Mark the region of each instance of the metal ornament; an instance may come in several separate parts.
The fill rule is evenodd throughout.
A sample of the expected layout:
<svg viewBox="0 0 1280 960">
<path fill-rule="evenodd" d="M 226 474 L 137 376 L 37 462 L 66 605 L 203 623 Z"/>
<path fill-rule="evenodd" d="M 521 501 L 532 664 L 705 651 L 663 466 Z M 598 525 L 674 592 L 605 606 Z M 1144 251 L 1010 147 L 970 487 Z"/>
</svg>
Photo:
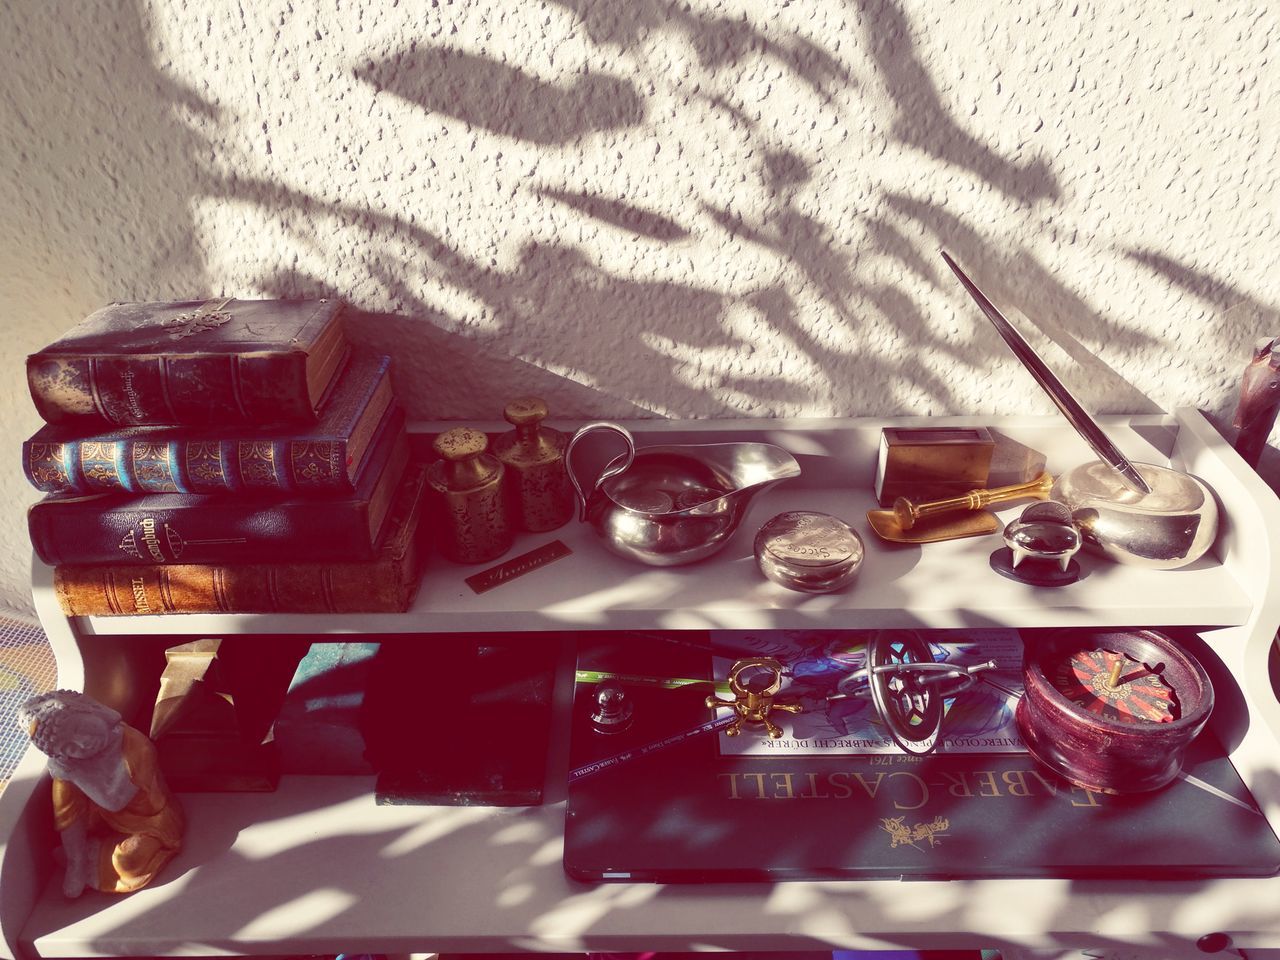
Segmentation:
<svg viewBox="0 0 1280 960">
<path fill-rule="evenodd" d="M 441 553 L 449 560 L 460 563 L 480 563 L 495 559 L 507 551 L 513 543 L 514 531 L 510 519 L 510 505 L 504 486 L 505 467 L 487 451 L 489 439 L 482 431 L 459 426 L 443 433 L 433 441 L 433 448 L 440 458 L 428 467 L 427 480 L 431 492 Z"/>
<path fill-rule="evenodd" d="M 580 519 L 589 523 L 607 548 L 618 555 L 653 566 L 672 566 L 698 561 L 722 550 L 738 527 L 752 498 L 777 482 L 800 474 L 800 466 L 788 452 L 773 444 L 749 442 L 636 447 L 630 432 L 616 424 L 602 422 L 585 425 L 573 435 L 565 451 L 565 462 L 581 505 Z M 607 464 L 588 491 L 583 490 L 573 470 L 571 455 L 585 436 L 598 431 L 610 431 L 622 437 L 627 451 Z"/>
<path fill-rule="evenodd" d="M 1152 493 L 1141 497 L 1116 488 L 1109 469 L 1099 461 L 1090 461 L 1063 474 L 1056 480 L 1051 496 L 1069 506 L 1087 549 L 1116 562 L 1151 569 L 1176 569 L 1192 563 L 1206 553 L 1214 543 L 1219 525 L 1217 504 L 1212 492 L 1198 479 L 1180 471 L 1144 463 L 1136 465 L 1152 488 Z"/>
<path fill-rule="evenodd" d="M 590 718 L 592 727 L 598 733 L 609 734 L 621 732 L 629 728 L 634 720 L 634 704 L 622 684 L 613 680 L 607 680 L 597 686 L 592 698 L 593 710 Z"/>
<path fill-rule="evenodd" d="M 789 589 L 812 593 L 832 592 L 850 584 L 857 576 L 865 554 L 863 542 L 856 532 L 843 521 L 827 514 L 808 511 L 789 511 L 774 516 L 761 527 L 754 541 L 754 552 L 759 568 L 767 578 Z"/>
<path fill-rule="evenodd" d="M 897 497 L 892 508 L 867 511 L 867 519 L 874 532 L 883 539 L 893 542 L 927 542 L 993 533 L 1000 527 L 996 518 L 984 508 L 992 504 L 1030 497 L 1040 499 L 1047 497 L 1054 482 L 1052 476 L 1046 473 L 1029 482 L 990 489 L 973 489 L 962 495 L 918 504 L 905 497 Z M 971 512 L 977 519 L 968 516 L 956 517 Z"/>
<path fill-rule="evenodd" d="M 804 712 L 800 704 L 775 702 L 774 698 L 782 686 L 783 667 L 780 661 L 771 657 L 755 657 L 736 661 L 731 668 L 728 678 L 729 687 L 734 696 L 734 700 L 726 700 L 713 695 L 707 697 L 705 701 L 707 708 L 721 706 L 733 707 L 736 715 L 733 722 L 724 731 L 727 736 L 735 736 L 741 733 L 743 724 L 763 725 L 771 739 L 781 738 L 784 731 L 769 718 L 771 710 L 779 710 L 793 714 Z"/>
<path fill-rule="evenodd" d="M 509 402 L 504 409 L 504 418 L 516 428 L 495 438 L 492 445 L 492 454 L 505 465 L 507 484 L 512 501 L 512 519 L 523 531 L 540 532 L 557 528 L 570 520 L 575 512 L 575 495 L 563 458 L 566 440 L 563 434 L 541 424 L 548 415 L 547 404 L 538 397 L 522 397 Z"/>
<path fill-rule="evenodd" d="M 881 631 L 867 648 L 868 685 L 874 707 L 895 742 L 908 753 L 918 756 L 932 752 L 938 744 L 945 712 L 944 699 L 954 696 L 977 679 L 976 673 L 996 667 L 992 660 L 966 668 L 934 661 L 926 642 L 915 631 Z"/>
<path fill-rule="evenodd" d="M 928 647 L 917 634 L 906 632 L 883 632 L 868 647 L 869 687 L 875 708 L 895 741 L 909 754 L 931 753 L 937 744 L 944 716 L 943 701 L 924 680 L 924 674 L 904 669 L 908 665 L 933 663 Z"/>
<path fill-rule="evenodd" d="M 852 672 L 841 684 L 852 692 L 833 695 L 828 700 L 869 697 L 877 714 L 897 744 L 908 753 L 919 755 L 932 752 L 939 743 L 946 702 L 976 681 L 979 673 L 996 667 L 994 659 L 968 666 L 934 661 L 928 644 L 918 633 L 908 630 L 881 630 L 868 645 L 866 668 Z M 735 714 L 725 731 L 728 736 L 740 735 L 744 724 L 763 725 L 771 738 L 780 738 L 784 732 L 768 718 L 773 709 L 795 714 L 803 712 L 803 705 L 776 701 L 788 669 L 774 657 L 750 657 L 733 662 L 727 680 L 733 700 L 708 695 L 705 701 L 707 707 L 733 707 Z"/>
<path fill-rule="evenodd" d="M 902 528 L 892 510 L 884 509 L 867 511 L 867 521 L 873 532 L 883 541 L 895 543 L 920 544 L 988 535 L 997 532 L 1001 526 L 999 518 L 988 510 L 984 510 L 950 513 L 916 524 L 909 531 Z"/>
<path fill-rule="evenodd" d="M 1055 562 L 1066 572 L 1072 559 L 1082 546 L 1082 536 L 1073 521 L 1071 512 L 1065 505 L 1055 501 L 1047 501 L 1028 506 L 1020 516 L 1005 527 L 1003 537 L 1012 554 L 1012 567 L 1016 569 L 1027 558 Z"/>
</svg>

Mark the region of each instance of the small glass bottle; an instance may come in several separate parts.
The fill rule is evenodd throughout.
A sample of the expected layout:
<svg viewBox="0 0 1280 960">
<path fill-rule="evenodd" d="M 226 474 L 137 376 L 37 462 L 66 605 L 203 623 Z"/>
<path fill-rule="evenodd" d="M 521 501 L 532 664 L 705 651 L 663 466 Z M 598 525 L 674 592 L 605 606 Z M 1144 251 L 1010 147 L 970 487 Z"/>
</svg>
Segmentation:
<svg viewBox="0 0 1280 960">
<path fill-rule="evenodd" d="M 513 399 L 504 409 L 504 418 L 516 427 L 494 440 L 494 454 L 505 466 L 515 523 L 523 530 L 537 532 L 555 529 L 569 520 L 574 511 L 575 496 L 564 460 L 566 441 L 563 433 L 539 424 L 549 414 L 545 401 L 535 397 Z"/>
<path fill-rule="evenodd" d="M 505 472 L 502 464 L 487 451 L 488 439 L 484 433 L 470 428 L 462 427 L 449 430 L 435 438 L 433 449 L 442 458 L 430 466 L 427 478 L 436 501 L 441 552 L 450 560 L 461 563 L 480 563 L 496 558 L 509 549 L 514 538 L 503 481 Z"/>
</svg>

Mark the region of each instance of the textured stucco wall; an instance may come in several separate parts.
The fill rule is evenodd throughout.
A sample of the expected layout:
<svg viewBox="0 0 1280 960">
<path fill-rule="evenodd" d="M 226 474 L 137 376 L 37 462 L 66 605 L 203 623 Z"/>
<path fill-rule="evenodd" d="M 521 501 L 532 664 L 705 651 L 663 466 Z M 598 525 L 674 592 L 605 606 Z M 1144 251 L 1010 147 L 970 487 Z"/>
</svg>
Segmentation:
<svg viewBox="0 0 1280 960">
<path fill-rule="evenodd" d="M 345 297 L 360 309 L 352 334 L 397 356 L 400 389 L 414 417 L 494 417 L 511 394 L 541 392 L 559 416 L 745 416 L 1053 412 L 936 256 L 947 246 L 1001 302 L 1032 319 L 1024 326 L 1092 410 L 1136 413 L 1189 404 L 1228 416 L 1251 341 L 1280 331 L 1280 221 L 1279 24 L 1269 3 L 932 3 L 927 0 L 528 0 L 153 2 L 8 0 L 0 10 L 5 95 L 0 100 L 0 267 L 9 376 L 0 380 L 0 430 L 11 454 L 0 463 L 5 553 L 0 561 L 0 606 L 28 610 L 24 506 L 35 498 L 18 470 L 18 443 L 38 426 L 20 374 L 23 358 L 109 299 L 315 294 Z"/>
</svg>

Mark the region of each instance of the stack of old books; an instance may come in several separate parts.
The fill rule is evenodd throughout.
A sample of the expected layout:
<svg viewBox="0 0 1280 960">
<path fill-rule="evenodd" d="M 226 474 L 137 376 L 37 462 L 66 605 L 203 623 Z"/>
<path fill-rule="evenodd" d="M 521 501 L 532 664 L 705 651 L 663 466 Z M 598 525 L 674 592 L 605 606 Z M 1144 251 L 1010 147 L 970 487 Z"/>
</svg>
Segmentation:
<svg viewBox="0 0 1280 960">
<path fill-rule="evenodd" d="M 56 594 L 67 615 L 122 615 L 209 612 L 369 612 L 406 610 L 421 574 L 419 539 L 425 468 L 411 461 L 404 417 L 391 386 L 389 358 L 367 354 L 348 345 L 337 301 L 228 301 L 115 304 L 96 312 L 58 341 L 27 359 L 30 394 L 47 425 L 23 445 L 24 472 L 47 496 L 29 509 L 29 531 L 37 556 L 55 569 Z"/>
</svg>

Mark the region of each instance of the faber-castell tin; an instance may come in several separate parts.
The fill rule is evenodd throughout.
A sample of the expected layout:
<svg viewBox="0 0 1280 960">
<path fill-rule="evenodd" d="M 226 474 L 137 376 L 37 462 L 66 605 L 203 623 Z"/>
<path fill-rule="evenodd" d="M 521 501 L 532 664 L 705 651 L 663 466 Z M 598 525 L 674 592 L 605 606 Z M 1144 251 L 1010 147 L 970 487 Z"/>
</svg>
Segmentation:
<svg viewBox="0 0 1280 960">
<path fill-rule="evenodd" d="M 813 593 L 831 592 L 845 587 L 857 577 L 864 555 L 864 546 L 860 537 L 849 525 L 835 517 L 817 512 L 791 511 L 776 515 L 761 527 L 754 541 L 754 551 L 760 569 L 768 579 L 794 590 Z"/>
</svg>

